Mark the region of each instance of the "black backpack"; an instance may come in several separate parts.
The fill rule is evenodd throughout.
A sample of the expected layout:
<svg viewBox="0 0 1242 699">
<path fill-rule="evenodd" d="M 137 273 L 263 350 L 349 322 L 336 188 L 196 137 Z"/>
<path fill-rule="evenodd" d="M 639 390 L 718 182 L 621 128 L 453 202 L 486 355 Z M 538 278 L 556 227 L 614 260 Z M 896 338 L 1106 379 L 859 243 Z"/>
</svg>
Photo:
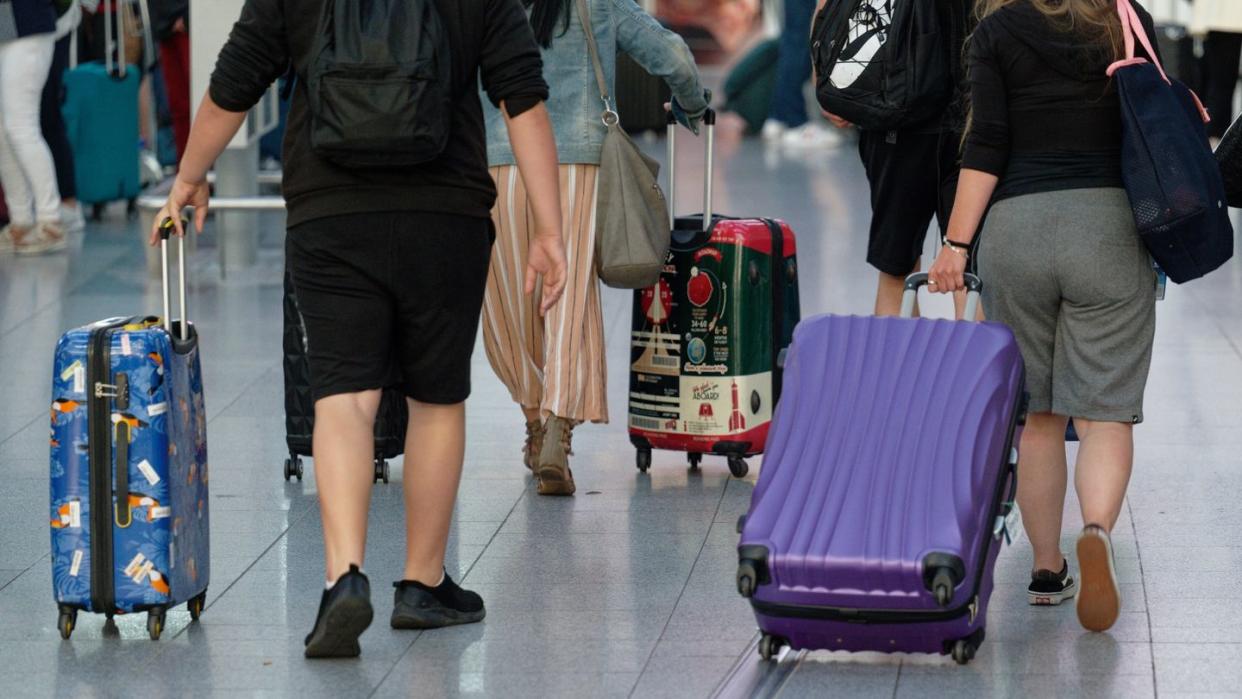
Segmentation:
<svg viewBox="0 0 1242 699">
<path fill-rule="evenodd" d="M 340 165 L 357 168 L 410 166 L 436 159 L 448 142 L 452 113 L 450 48 L 434 0 L 325 0 L 307 70 L 311 147 L 317 155 Z"/>
<path fill-rule="evenodd" d="M 829 0 L 817 15 L 812 32 L 812 53 L 817 72 L 816 95 L 824 109 L 865 129 L 892 131 L 926 123 L 943 114 L 950 102 L 955 84 L 950 62 L 954 53 L 949 45 L 953 35 L 937 6 L 942 0 Z"/>
</svg>

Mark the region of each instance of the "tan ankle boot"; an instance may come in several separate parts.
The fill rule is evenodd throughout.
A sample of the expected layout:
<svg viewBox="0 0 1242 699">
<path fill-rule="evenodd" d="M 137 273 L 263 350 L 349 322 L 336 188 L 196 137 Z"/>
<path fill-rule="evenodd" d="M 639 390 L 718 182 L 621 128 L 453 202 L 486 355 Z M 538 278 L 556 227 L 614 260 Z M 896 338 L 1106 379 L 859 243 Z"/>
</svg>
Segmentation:
<svg viewBox="0 0 1242 699">
<path fill-rule="evenodd" d="M 528 470 L 535 472 L 537 463 L 543 447 L 545 430 L 544 426 L 539 419 L 526 421 L 526 440 L 523 449 L 524 456 L 523 461 Z"/>
<path fill-rule="evenodd" d="M 539 456 L 536 472 L 538 479 L 537 492 L 542 495 L 572 495 L 575 491 L 575 486 L 567 458 L 572 453 L 571 444 L 573 422 L 564 418 L 551 416 L 545 425 L 542 449 Z"/>
</svg>

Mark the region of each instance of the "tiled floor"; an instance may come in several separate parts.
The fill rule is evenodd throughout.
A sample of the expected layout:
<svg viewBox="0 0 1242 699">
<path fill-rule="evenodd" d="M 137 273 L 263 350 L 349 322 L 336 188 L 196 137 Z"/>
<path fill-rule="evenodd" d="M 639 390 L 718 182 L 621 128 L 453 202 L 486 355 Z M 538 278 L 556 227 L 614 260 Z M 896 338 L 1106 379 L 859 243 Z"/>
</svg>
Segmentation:
<svg viewBox="0 0 1242 699">
<path fill-rule="evenodd" d="M 606 291 L 613 424 L 582 429 L 575 441 L 578 495 L 571 499 L 538 498 L 518 458 L 522 424 L 479 350 L 476 354 L 467 467 L 449 554 L 450 571 L 486 597 L 489 614 L 485 624 L 426 633 L 394 632 L 385 624 L 390 605 L 386 581 L 398 575 L 401 557 L 401 467 L 396 465 L 393 484 L 375 487 L 368 567 L 376 589 L 377 621 L 364 637 L 361 660 L 306 662 L 300 652 L 321 590 L 320 525 L 313 479 L 285 484 L 280 361 L 280 221 L 265 219 L 260 265 L 220 280 L 210 233 L 194 256 L 191 314 L 203 334 L 212 473 L 212 582 L 207 609 L 198 625 L 176 611 L 161 642 L 146 641 L 142 618 L 118 618 L 115 628 L 85 614 L 70 642 L 57 638 L 47 553 L 46 427 L 51 348 L 61 330 L 102 316 L 158 310 L 158 285 L 146 279 L 136 231 L 115 212 L 67 256 L 0 261 L 0 696 L 238 695 L 315 696 L 774 696 L 1165 696 L 1183 693 L 1242 695 L 1242 606 L 1236 593 L 1242 554 L 1238 493 L 1242 491 L 1242 261 L 1186 288 L 1172 288 L 1160 311 L 1157 349 L 1131 495 L 1116 536 L 1125 601 L 1123 617 L 1110 635 L 1088 635 L 1077 627 L 1072 609 L 1031 610 L 1023 604 L 1028 548 L 1020 541 L 1002 556 L 986 643 L 974 663 L 961 669 L 942 658 L 787 653 L 774 665 L 757 662 L 753 617 L 734 589 L 734 520 L 745 510 L 755 477 L 732 481 L 723 463 L 709 458 L 701 472 L 689 472 L 677 454 L 658 454 L 650 476 L 638 475 L 623 427 L 629 298 Z M 721 135 L 717 211 L 785 216 L 798 232 L 804 314 L 869 311 L 875 275 L 863 266 L 868 201 L 857 156 L 850 147 L 813 157 L 780 155 Z M 687 209 L 699 184 L 687 175 L 681 187 Z M 697 162 L 697 143 L 683 138 L 684 163 Z M 1078 523 L 1071 503 L 1068 529 Z"/>
</svg>

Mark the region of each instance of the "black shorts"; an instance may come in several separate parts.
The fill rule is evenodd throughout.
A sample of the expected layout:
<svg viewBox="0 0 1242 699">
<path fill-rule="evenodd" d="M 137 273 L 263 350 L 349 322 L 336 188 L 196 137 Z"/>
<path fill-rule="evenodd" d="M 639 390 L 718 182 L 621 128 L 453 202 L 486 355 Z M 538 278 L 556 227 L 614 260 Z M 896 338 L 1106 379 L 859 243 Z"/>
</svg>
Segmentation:
<svg viewBox="0 0 1242 699">
<path fill-rule="evenodd" d="M 895 141 L 885 132 L 863 130 L 860 135 L 859 147 L 870 188 L 872 212 L 867 262 L 882 272 L 894 276 L 904 276 L 912 272 L 922 252 L 927 230 L 934 215 L 938 220 L 942 236 L 947 229 L 959 172 L 960 136 L 950 133 L 898 133 Z"/>
<path fill-rule="evenodd" d="M 470 367 L 488 274 L 493 232 L 489 219 L 418 212 L 384 212 L 335 216 L 308 221 L 290 229 L 286 241 L 286 256 L 305 326 L 312 388 L 315 398 L 399 385 L 410 398 L 424 403 L 453 404 L 464 401 L 470 393 Z"/>
</svg>

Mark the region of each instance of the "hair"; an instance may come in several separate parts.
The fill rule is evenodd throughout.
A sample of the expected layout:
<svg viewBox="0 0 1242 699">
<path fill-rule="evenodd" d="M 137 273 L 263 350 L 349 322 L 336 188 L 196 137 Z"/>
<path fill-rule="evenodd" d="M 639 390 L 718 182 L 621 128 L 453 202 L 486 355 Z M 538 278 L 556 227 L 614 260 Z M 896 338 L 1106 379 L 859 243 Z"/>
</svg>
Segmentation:
<svg viewBox="0 0 1242 699">
<path fill-rule="evenodd" d="M 571 14 L 570 7 L 572 0 L 523 0 L 523 4 L 530 12 L 530 23 L 535 35 L 537 43 L 545 49 L 550 47 L 554 34 L 558 36 L 564 35 L 568 30 Z M 557 23 L 561 25 L 557 34 Z"/>
<path fill-rule="evenodd" d="M 1108 50 L 1114 59 L 1122 59 L 1124 51 L 1124 37 L 1120 19 L 1116 10 L 1116 0 L 975 0 L 975 18 L 980 21 L 1008 6 L 1021 2 L 1028 2 L 1062 32 L 1077 34 L 1086 44 L 1096 44 L 1103 50 Z M 963 149 L 973 124 L 973 106 L 968 100 L 966 120 L 962 141 Z M 963 54 L 963 61 L 968 54 L 967 49 Z"/>
<path fill-rule="evenodd" d="M 981 20 L 1006 7 L 1020 1 L 1027 1 L 1059 29 L 1065 32 L 1078 34 L 1084 41 L 1109 47 L 1114 58 L 1121 58 L 1124 42 L 1120 20 L 1117 13 L 1115 0 L 977 0 L 975 10 L 977 18 Z"/>
</svg>

